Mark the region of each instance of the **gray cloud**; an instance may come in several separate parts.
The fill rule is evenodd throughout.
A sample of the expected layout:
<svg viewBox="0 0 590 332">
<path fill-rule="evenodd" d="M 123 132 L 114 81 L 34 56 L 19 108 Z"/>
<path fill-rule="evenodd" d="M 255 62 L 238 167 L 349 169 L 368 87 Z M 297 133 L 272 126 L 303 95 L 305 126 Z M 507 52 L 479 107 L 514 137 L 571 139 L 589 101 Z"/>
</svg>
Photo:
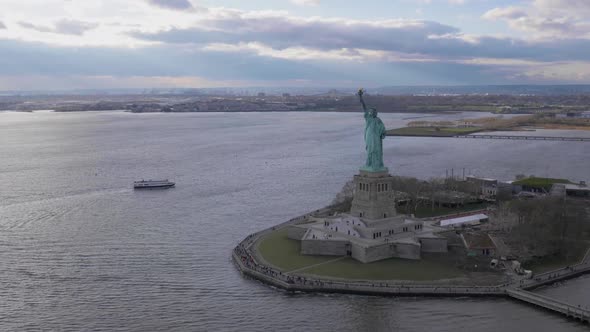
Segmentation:
<svg viewBox="0 0 590 332">
<path fill-rule="evenodd" d="M 29 29 L 34 30 L 41 32 L 53 32 L 53 29 L 50 27 L 45 26 L 37 25 L 27 22 L 18 22 L 18 23 L 21 27 Z"/>
<path fill-rule="evenodd" d="M 590 2 L 586 0 L 536 0 L 533 2 L 533 6 L 543 11 L 552 12 L 567 12 L 573 16 L 582 15 L 587 15 L 590 11 Z"/>
<path fill-rule="evenodd" d="M 587 19 L 590 14 L 590 1 L 586 0 L 534 0 L 529 7 L 512 7 L 514 6 L 494 8 L 488 11 L 482 16 L 484 19 L 505 21 L 511 28 L 523 31 L 536 37 L 563 38 L 590 38 L 590 21 Z"/>
<path fill-rule="evenodd" d="M 590 44 L 588 40 L 575 38 L 534 42 L 511 38 L 483 37 L 465 37 L 457 28 L 435 22 L 420 21 L 349 22 L 342 20 L 302 20 L 281 16 L 261 17 L 245 16 L 235 12 L 234 15 L 224 15 L 199 22 L 199 26 L 187 29 L 174 29 L 152 33 L 132 33 L 136 38 L 174 44 L 195 44 L 257 42 L 279 50 L 291 47 L 305 47 L 319 50 L 362 49 L 399 52 L 409 54 L 424 55 L 440 59 L 457 59 L 476 57 L 536 60 L 543 61 L 574 60 L 590 60 Z"/>
<path fill-rule="evenodd" d="M 27 22 L 18 22 L 19 25 L 25 28 L 34 30 L 42 32 L 46 32 L 62 34 L 77 35 L 83 35 L 86 31 L 94 29 L 99 25 L 94 23 L 65 19 L 61 20 L 56 22 L 53 27 L 38 25 Z"/>
<path fill-rule="evenodd" d="M 368 79 L 374 84 L 391 85 L 420 84 L 497 84 L 534 82 L 530 75 L 520 75 L 530 61 L 467 61 L 473 58 L 490 58 L 532 60 L 540 62 L 551 62 L 590 61 L 590 41 L 582 38 L 568 38 L 530 42 L 522 39 L 485 36 L 465 36 L 456 27 L 429 21 L 386 20 L 382 21 L 351 21 L 343 19 L 302 19 L 275 13 L 242 12 L 235 10 L 211 10 L 205 19 L 198 20 L 192 28 L 167 30 L 154 33 L 137 32 L 129 33 L 134 37 L 146 40 L 163 42 L 155 46 L 134 48 L 83 47 L 79 48 L 53 47 L 39 43 L 0 40 L 0 76 L 15 75 L 78 76 L 151 77 L 197 76 L 213 80 L 272 81 L 296 80 L 319 81 L 328 78 L 333 81 L 354 82 Z M 313 57 L 297 61 L 288 56 L 282 59 L 267 53 L 257 52 L 259 44 L 278 50 L 290 48 L 305 48 L 294 51 L 305 53 L 339 51 L 344 54 L 362 54 L 362 49 L 404 54 L 404 61 L 398 61 L 393 57 L 372 56 L 370 61 L 351 61 L 323 60 Z M 62 20 L 50 27 L 20 21 L 21 26 L 39 31 L 79 35 L 97 26 L 86 22 Z M 234 48 L 214 47 L 202 48 L 213 43 L 239 45 Z M 510 17 L 518 17 L 523 12 L 514 11 L 506 13 Z M 257 43 L 244 47 L 239 43 Z M 415 59 L 434 60 L 421 62 Z"/>
<path fill-rule="evenodd" d="M 260 17 L 246 17 L 239 15 L 225 15 L 221 17 L 202 20 L 199 27 L 184 29 L 173 29 L 152 34 L 144 33 L 134 33 L 135 37 L 172 43 L 195 43 L 199 44 L 216 43 L 260 42 L 278 49 L 299 46 L 325 50 L 347 48 L 359 48 L 381 50 L 394 49 L 398 51 L 411 51 L 415 43 L 428 43 L 428 35 L 439 35 L 457 33 L 459 29 L 432 21 L 386 22 L 382 24 L 367 22 L 349 22 L 342 20 L 296 20 L 282 16 Z"/>
<path fill-rule="evenodd" d="M 303 6 L 316 6 L 320 4 L 320 0 L 291 0 L 292 3 L 296 5 Z"/>
<path fill-rule="evenodd" d="M 528 15 L 525 9 L 516 7 L 508 7 L 504 8 L 495 8 L 486 12 L 482 17 L 486 19 L 496 20 L 497 19 L 516 19 L 528 16 Z"/>
<path fill-rule="evenodd" d="M 490 66 L 461 64 L 449 62 L 409 63 L 398 63 L 376 62 L 369 63 L 326 61 L 315 61 L 297 62 L 280 59 L 262 57 L 247 53 L 231 53 L 204 51 L 188 52 L 173 46 L 158 46 L 136 49 L 51 47 L 40 43 L 0 40 L 0 76 L 35 75 L 65 77 L 69 75 L 84 76 L 103 76 L 107 75 L 124 77 L 135 76 L 198 76 L 213 80 L 239 80 L 262 81 L 303 80 L 324 80 L 354 82 L 361 80 L 384 85 L 425 84 L 497 84 L 506 83 L 502 73 L 492 70 Z"/>
<path fill-rule="evenodd" d="M 151 4 L 159 7 L 178 10 L 187 10 L 193 8 L 192 4 L 187 0 L 146 0 Z"/>
<path fill-rule="evenodd" d="M 98 27 L 99 25 L 95 23 L 86 22 L 74 20 L 70 20 L 64 19 L 56 22 L 55 27 L 55 32 L 63 34 L 80 35 L 84 34 L 86 31 L 94 29 Z"/>
<path fill-rule="evenodd" d="M 298 77 L 298 75 L 309 76 L 318 70 L 312 66 L 301 64 L 292 64 L 284 60 L 266 59 L 246 54 L 230 54 L 214 52 L 189 52 L 173 47 L 150 47 L 133 49 L 121 48 L 93 47 L 54 47 L 39 43 L 4 40 L 0 40 L 0 75 L 80 75 L 165 76 L 201 75 L 209 78 L 220 79 L 242 79 L 258 77 L 262 79 L 285 78 Z"/>
<path fill-rule="evenodd" d="M 521 39 L 488 37 L 479 37 L 476 43 L 471 43 L 456 39 L 446 41 L 442 39 L 418 50 L 427 54 L 447 56 L 455 58 L 468 57 L 498 58 L 531 60 L 544 61 L 567 61 L 571 60 L 586 61 L 590 60 L 590 42 L 585 39 L 567 39 L 550 41 L 529 42 Z"/>
<path fill-rule="evenodd" d="M 0 22 L 0 29 L 6 29 L 6 25 L 1 21 Z"/>
</svg>

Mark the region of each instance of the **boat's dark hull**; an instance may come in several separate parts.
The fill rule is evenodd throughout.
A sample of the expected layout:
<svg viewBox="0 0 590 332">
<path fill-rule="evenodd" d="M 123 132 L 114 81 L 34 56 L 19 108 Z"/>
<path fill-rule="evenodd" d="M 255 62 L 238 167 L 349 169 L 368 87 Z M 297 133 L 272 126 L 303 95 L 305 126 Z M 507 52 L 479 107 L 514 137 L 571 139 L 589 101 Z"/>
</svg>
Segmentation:
<svg viewBox="0 0 590 332">
<path fill-rule="evenodd" d="M 175 186 L 175 184 L 162 184 L 164 185 L 159 185 L 141 186 L 134 186 L 134 189 L 157 189 L 170 188 Z"/>
</svg>

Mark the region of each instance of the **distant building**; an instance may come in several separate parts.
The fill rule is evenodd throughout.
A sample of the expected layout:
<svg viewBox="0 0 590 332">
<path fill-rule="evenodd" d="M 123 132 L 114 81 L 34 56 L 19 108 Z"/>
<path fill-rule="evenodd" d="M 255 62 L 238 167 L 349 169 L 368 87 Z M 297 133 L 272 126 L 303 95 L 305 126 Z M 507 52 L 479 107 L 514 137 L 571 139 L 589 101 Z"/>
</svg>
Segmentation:
<svg viewBox="0 0 590 332">
<path fill-rule="evenodd" d="M 501 113 L 511 113 L 515 111 L 518 111 L 518 108 L 514 108 L 511 106 L 503 106 L 498 108 Z"/>
<path fill-rule="evenodd" d="M 590 187 L 588 187 L 585 181 L 582 181 L 578 184 L 571 184 L 557 183 L 552 186 L 551 192 L 550 192 L 552 196 L 565 197 L 563 196 L 576 197 L 583 197 L 585 198 L 590 197 Z"/>
<path fill-rule="evenodd" d="M 496 196 L 497 198 L 506 197 L 511 197 L 513 193 L 513 186 L 512 181 L 505 182 L 503 181 L 499 181 L 497 185 Z"/>
<path fill-rule="evenodd" d="M 407 124 L 408 127 L 429 127 L 431 126 L 431 122 L 425 121 L 412 121 Z"/>
<path fill-rule="evenodd" d="M 480 125 L 470 120 L 460 120 L 462 121 L 457 121 L 456 127 L 461 128 L 479 127 Z"/>
<path fill-rule="evenodd" d="M 573 118 L 590 119 L 590 111 L 586 111 L 582 112 L 574 112 L 560 113 L 555 116 L 558 118 Z"/>
<path fill-rule="evenodd" d="M 482 178 L 473 176 L 467 176 L 466 181 L 474 185 L 475 194 L 480 196 L 482 198 L 486 199 L 495 200 L 498 193 L 498 184 L 499 184 L 497 179 L 486 178 Z"/>
<path fill-rule="evenodd" d="M 552 190 L 552 186 L 556 184 L 568 184 L 571 182 L 566 179 L 549 178 L 531 177 L 521 179 L 513 182 L 513 190 L 516 194 L 520 194 L 522 192 L 528 192 L 538 194 L 548 194 Z"/>
</svg>

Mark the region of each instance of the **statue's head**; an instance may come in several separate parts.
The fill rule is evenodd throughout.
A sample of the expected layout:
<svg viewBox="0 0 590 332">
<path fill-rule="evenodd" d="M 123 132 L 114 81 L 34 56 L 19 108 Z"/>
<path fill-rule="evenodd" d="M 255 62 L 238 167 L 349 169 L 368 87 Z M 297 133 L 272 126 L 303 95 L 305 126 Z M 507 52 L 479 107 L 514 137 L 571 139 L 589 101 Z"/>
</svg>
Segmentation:
<svg viewBox="0 0 590 332">
<path fill-rule="evenodd" d="M 370 116 L 373 117 L 377 117 L 377 113 L 378 113 L 376 108 L 370 108 Z"/>
</svg>

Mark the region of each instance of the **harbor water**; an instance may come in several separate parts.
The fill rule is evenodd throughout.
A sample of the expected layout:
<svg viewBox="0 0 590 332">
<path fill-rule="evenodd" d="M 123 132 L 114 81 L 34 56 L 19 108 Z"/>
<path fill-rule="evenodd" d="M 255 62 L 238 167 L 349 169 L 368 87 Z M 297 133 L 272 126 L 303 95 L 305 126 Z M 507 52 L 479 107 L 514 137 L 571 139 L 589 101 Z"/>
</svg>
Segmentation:
<svg viewBox="0 0 590 332">
<path fill-rule="evenodd" d="M 587 327 L 559 316 L 503 298 L 394 298 L 365 296 L 285 293 L 239 275 L 230 258 L 232 248 L 249 234 L 327 205 L 364 162 L 363 121 L 361 113 L 232 113 L 136 114 L 122 112 L 40 113 L 0 112 L 0 307 L 0 331 L 258 331 L 458 331 L 586 331 Z M 389 137 L 384 140 L 384 161 L 392 174 L 426 178 L 465 173 L 508 180 L 519 174 L 590 180 L 590 144 L 582 142 L 485 140 Z M 547 287 L 537 291 L 582 306 L 590 306 L 590 277 L 583 277 L 555 286 Z M 133 191 L 133 180 L 163 178 L 176 182 L 175 189 Z M 387 128 L 402 126 L 420 116 L 415 114 L 380 114 Z M 452 120 L 489 114 L 475 113 L 430 116 L 426 119 Z M 581 135 L 590 138 L 590 132 L 540 131 L 539 135 Z"/>
</svg>

